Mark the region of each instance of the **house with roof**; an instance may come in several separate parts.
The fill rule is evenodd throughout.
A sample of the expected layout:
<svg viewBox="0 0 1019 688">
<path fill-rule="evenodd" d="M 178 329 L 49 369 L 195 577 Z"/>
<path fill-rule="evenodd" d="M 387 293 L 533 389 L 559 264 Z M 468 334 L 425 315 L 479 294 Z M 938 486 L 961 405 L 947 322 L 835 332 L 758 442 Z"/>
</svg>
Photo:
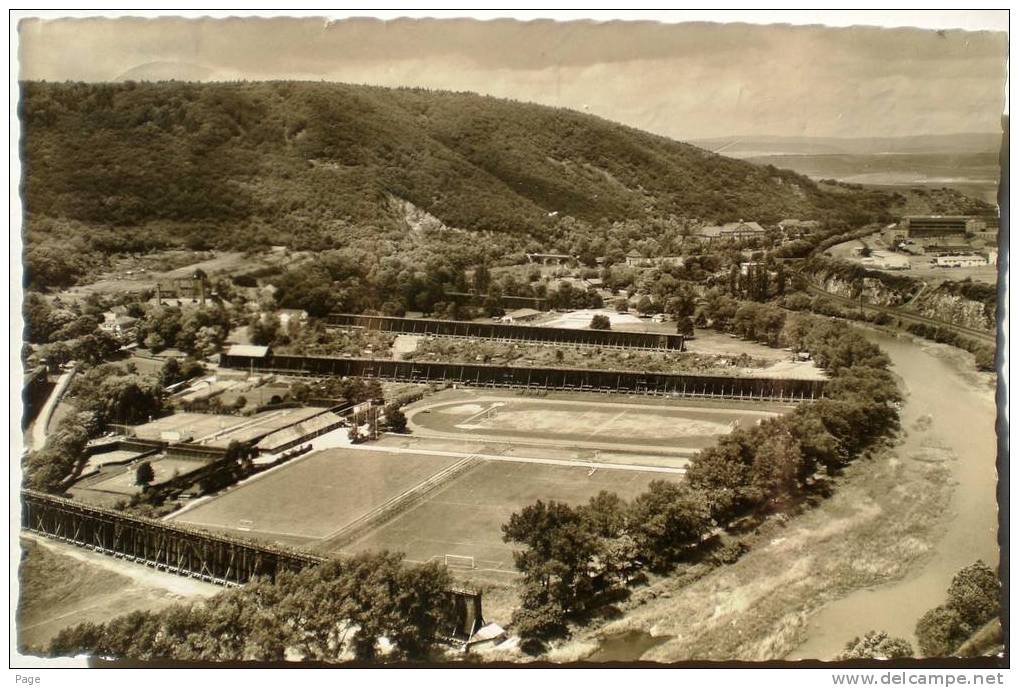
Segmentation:
<svg viewBox="0 0 1019 688">
<path fill-rule="evenodd" d="M 746 222 L 741 220 L 737 222 L 732 222 L 714 226 L 706 226 L 699 229 L 691 236 L 709 244 L 715 243 L 736 242 L 765 237 L 768 232 L 757 222 Z"/>
<path fill-rule="evenodd" d="M 512 310 L 508 312 L 501 318 L 501 322 L 505 324 L 519 324 L 529 322 L 534 320 L 541 316 L 542 312 L 534 309 L 526 308 Z"/>
<path fill-rule="evenodd" d="M 816 220 L 784 219 L 777 224 L 779 228 L 787 239 L 795 239 L 802 238 L 821 228 L 821 223 Z"/>
<path fill-rule="evenodd" d="M 644 256 L 633 248 L 625 255 L 625 262 L 628 267 L 644 267 L 651 266 L 653 263 L 651 259 Z"/>
<path fill-rule="evenodd" d="M 134 337 L 138 319 L 126 314 L 126 308 L 124 314 L 119 314 L 112 310 L 108 311 L 103 314 L 104 320 L 99 326 L 101 330 L 109 333 L 118 339 L 123 341 Z"/>
<path fill-rule="evenodd" d="M 289 333 L 291 330 L 292 323 L 302 327 L 308 322 L 309 314 L 304 309 L 280 309 L 276 311 L 282 330 Z"/>
</svg>

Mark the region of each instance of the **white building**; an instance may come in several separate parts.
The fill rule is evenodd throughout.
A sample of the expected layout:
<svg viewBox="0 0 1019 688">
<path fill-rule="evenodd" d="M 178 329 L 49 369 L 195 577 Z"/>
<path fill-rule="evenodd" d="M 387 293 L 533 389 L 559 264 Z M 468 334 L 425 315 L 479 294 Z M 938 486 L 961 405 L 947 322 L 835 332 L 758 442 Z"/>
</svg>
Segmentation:
<svg viewBox="0 0 1019 688">
<path fill-rule="evenodd" d="M 873 251 L 869 257 L 862 258 L 860 261 L 864 266 L 885 270 L 903 270 L 910 269 L 910 261 L 908 257 L 903 255 L 884 251 Z"/>
<path fill-rule="evenodd" d="M 501 322 L 507 324 L 518 324 L 533 321 L 541 315 L 541 311 L 527 308 L 523 308 L 508 312 L 501 318 Z"/>
<path fill-rule="evenodd" d="M 935 266 L 948 268 L 973 267 L 985 266 L 989 264 L 989 259 L 975 253 L 974 255 L 943 255 L 935 258 Z"/>
<path fill-rule="evenodd" d="M 125 314 L 119 314 L 113 311 L 103 313 L 104 320 L 99 326 L 101 330 L 108 332 L 119 339 L 123 340 L 133 336 L 138 319 Z"/>
</svg>

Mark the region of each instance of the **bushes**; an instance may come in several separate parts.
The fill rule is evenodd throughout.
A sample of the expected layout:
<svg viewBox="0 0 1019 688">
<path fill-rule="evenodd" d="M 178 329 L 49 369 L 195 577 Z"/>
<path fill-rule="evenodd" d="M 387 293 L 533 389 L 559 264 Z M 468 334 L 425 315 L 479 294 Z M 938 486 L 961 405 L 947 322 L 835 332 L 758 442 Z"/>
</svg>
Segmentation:
<svg viewBox="0 0 1019 688">
<path fill-rule="evenodd" d="M 969 634 L 965 628 L 958 612 L 947 606 L 939 606 L 925 613 L 918 622 L 915 630 L 921 655 L 929 657 L 943 657 L 951 655 L 953 651 L 967 639 Z"/>
<path fill-rule="evenodd" d="M 905 328 L 911 334 L 940 343 L 945 343 L 962 349 L 974 354 L 976 366 L 979 370 L 991 372 L 996 370 L 996 347 L 982 343 L 959 334 L 949 329 L 939 326 L 929 325 L 921 323 L 912 323 Z"/>
<path fill-rule="evenodd" d="M 980 560 L 976 563 L 959 571 L 953 579 L 947 593 L 947 602 L 926 612 L 918 622 L 915 630 L 921 655 L 931 657 L 944 657 L 952 655 L 967 639 L 984 625 L 999 616 L 1001 590 L 998 575 Z"/>
<path fill-rule="evenodd" d="M 847 643 L 844 651 L 835 658 L 840 661 L 854 659 L 873 659 L 884 660 L 913 657 L 913 648 L 908 641 L 904 639 L 890 636 L 885 632 L 868 631 L 862 638 L 858 637 Z"/>
<path fill-rule="evenodd" d="M 157 612 L 134 612 L 101 624 L 86 623 L 62 630 L 48 647 L 51 656 L 86 654 L 143 660 L 222 661 L 262 660 L 279 662 L 292 652 L 309 661 L 380 660 L 378 639 L 385 636 L 393 646 L 387 660 L 427 658 L 437 636 L 452 625 L 453 611 L 447 592 L 452 582 L 445 569 L 435 564 L 405 565 L 401 555 L 385 552 L 359 554 L 342 561 L 335 560 L 295 573 L 282 573 L 276 581 L 258 580 L 197 603 L 175 605 Z"/>
<path fill-rule="evenodd" d="M 692 458 L 683 483 L 655 481 L 628 505 L 616 496 L 604 492 L 580 507 L 539 502 L 513 515 L 503 528 L 505 540 L 525 544 L 525 549 L 514 556 L 530 590 L 523 599 L 517 631 L 541 641 L 552 627 L 565 632 L 558 613 L 569 619 L 599 595 L 626 584 L 640 567 L 663 572 L 682 559 L 707 551 L 702 542 L 715 525 L 724 526 L 746 516 L 782 512 L 810 488 L 817 470 L 836 471 L 898 430 L 899 389 L 887 368 L 890 362 L 880 349 L 843 323 L 805 315 L 787 316 L 784 311 L 761 303 L 737 306 L 727 297 L 715 294 L 709 301 L 713 319 L 732 317 L 732 325 L 756 337 L 790 344 L 809 351 L 830 376 L 825 399 L 799 405 L 792 413 L 726 435 Z M 736 560 L 738 550 L 715 561 Z M 537 623 L 555 617 L 555 624 Z M 553 615 L 549 605 L 559 605 Z"/>
</svg>

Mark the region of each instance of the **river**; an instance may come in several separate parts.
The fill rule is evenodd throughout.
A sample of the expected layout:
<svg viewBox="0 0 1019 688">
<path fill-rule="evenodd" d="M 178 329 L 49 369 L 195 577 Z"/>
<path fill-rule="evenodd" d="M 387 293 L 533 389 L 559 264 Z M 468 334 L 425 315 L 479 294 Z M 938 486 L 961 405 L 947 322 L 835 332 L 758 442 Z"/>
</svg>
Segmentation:
<svg viewBox="0 0 1019 688">
<path fill-rule="evenodd" d="M 905 398 L 901 412 L 902 424 L 910 436 L 898 449 L 906 457 L 920 445 L 943 447 L 954 457 L 947 461 L 954 486 L 942 533 L 930 552 L 900 580 L 854 592 L 821 608 L 809 621 L 805 642 L 787 655 L 786 659 L 831 659 L 843 649 L 847 640 L 875 629 L 909 639 L 915 648 L 914 628 L 918 619 L 928 610 L 944 602 L 947 587 L 958 570 L 980 559 L 993 567 L 998 561 L 997 531 L 995 406 L 992 392 L 978 382 L 965 356 L 940 356 L 933 347 L 870 329 L 864 332 L 890 356 L 893 371 L 901 378 Z M 646 633 L 630 631 L 602 639 L 598 650 L 587 658 L 599 661 L 636 660 L 663 640 Z M 919 420 L 925 427 L 922 433 L 917 429 Z"/>
<path fill-rule="evenodd" d="M 948 361 L 909 339 L 874 332 L 867 335 L 891 357 L 894 372 L 903 379 L 906 395 L 901 414 L 904 428 L 909 429 L 924 415 L 932 420 L 927 436 L 956 456 L 949 464 L 955 484 L 944 534 L 921 565 L 902 580 L 871 589 L 862 589 L 824 607 L 810 621 L 806 642 L 789 654 L 786 659 L 829 659 L 842 650 L 846 640 L 869 630 L 884 630 L 894 636 L 908 638 L 915 646 L 914 627 L 921 614 L 945 601 L 945 592 L 956 571 L 980 559 L 993 567 L 998 563 L 998 527 L 995 414 L 994 396 L 974 383 L 970 374 L 959 369 L 959 360 Z"/>
</svg>

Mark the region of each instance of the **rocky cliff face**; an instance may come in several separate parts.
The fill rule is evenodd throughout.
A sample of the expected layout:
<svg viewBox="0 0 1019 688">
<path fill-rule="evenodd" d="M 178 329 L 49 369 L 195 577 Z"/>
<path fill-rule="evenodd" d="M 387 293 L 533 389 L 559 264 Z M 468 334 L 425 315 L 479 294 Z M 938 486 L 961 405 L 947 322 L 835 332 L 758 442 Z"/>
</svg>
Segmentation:
<svg viewBox="0 0 1019 688">
<path fill-rule="evenodd" d="M 819 287 L 832 294 L 854 300 L 860 298 L 861 290 L 864 302 L 889 307 L 901 307 L 936 320 L 993 332 L 996 325 L 996 304 L 990 287 L 965 283 L 945 283 L 934 288 L 927 288 L 922 281 L 899 275 L 891 275 L 887 278 L 847 276 L 846 271 L 835 264 L 814 272 L 812 276 Z"/>
<path fill-rule="evenodd" d="M 890 307 L 899 306 L 908 301 L 915 293 L 915 289 L 905 290 L 890 288 L 878 279 L 874 278 L 864 278 L 860 281 L 850 280 L 834 275 L 821 276 L 819 286 L 830 293 L 844 298 L 859 299 L 861 287 L 862 289 L 863 300 L 868 303 Z"/>
<path fill-rule="evenodd" d="M 996 308 L 994 304 L 988 304 L 967 299 L 942 287 L 923 292 L 909 307 L 916 312 L 931 318 L 973 328 L 994 331 L 996 324 Z"/>
</svg>

